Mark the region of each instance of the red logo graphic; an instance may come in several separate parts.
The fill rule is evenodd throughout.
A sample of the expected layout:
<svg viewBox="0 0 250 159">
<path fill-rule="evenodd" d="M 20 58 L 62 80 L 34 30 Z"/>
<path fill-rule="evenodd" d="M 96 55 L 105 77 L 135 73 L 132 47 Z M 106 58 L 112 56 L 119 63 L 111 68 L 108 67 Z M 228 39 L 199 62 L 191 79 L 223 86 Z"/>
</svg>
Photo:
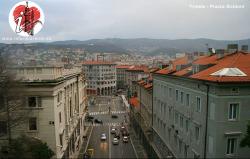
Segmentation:
<svg viewBox="0 0 250 159">
<path fill-rule="evenodd" d="M 9 16 L 9 21 L 13 31 L 19 35 L 24 36 L 32 36 L 39 32 L 41 30 L 44 23 L 44 16 L 42 11 L 40 7 L 36 4 L 32 2 L 28 1 L 23 1 L 25 2 L 21 2 L 15 5 L 12 9 Z"/>
</svg>

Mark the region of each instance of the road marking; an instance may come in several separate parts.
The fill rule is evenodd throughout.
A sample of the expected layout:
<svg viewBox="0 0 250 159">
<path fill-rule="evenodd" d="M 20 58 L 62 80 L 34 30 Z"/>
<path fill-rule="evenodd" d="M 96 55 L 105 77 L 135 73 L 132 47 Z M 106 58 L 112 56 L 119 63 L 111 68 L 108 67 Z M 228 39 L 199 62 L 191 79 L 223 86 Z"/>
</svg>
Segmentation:
<svg viewBox="0 0 250 159">
<path fill-rule="evenodd" d="M 85 148 L 84 153 L 85 153 L 88 147 L 90 139 L 92 134 L 93 129 L 93 125 L 91 128 L 91 131 L 88 139 L 87 144 Z"/>
<path fill-rule="evenodd" d="M 103 114 L 101 115 L 108 114 L 110 113 L 108 111 L 104 111 L 102 112 L 91 112 L 88 114 L 92 115 L 96 115 Z M 128 113 L 126 111 L 111 111 L 111 114 L 121 114 Z"/>
<path fill-rule="evenodd" d="M 111 158 L 111 145 L 112 147 L 111 143 L 111 139 L 110 135 L 111 137 L 110 132 L 110 124 L 109 127 L 109 158 Z"/>
<path fill-rule="evenodd" d="M 133 148 L 137 159 L 138 157 L 137 151 L 136 151 L 133 143 L 131 138 L 129 138 Z"/>
</svg>

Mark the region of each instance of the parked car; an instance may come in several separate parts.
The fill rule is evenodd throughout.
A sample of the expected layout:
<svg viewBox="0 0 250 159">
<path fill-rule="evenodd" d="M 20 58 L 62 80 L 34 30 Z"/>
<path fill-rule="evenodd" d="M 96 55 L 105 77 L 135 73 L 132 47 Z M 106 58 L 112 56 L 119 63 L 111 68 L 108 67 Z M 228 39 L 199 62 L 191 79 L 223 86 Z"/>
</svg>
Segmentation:
<svg viewBox="0 0 250 159">
<path fill-rule="evenodd" d="M 92 116 L 86 116 L 85 119 L 87 122 L 90 122 L 94 120 L 94 117 Z"/>
<path fill-rule="evenodd" d="M 118 119 L 118 116 L 114 114 L 112 114 L 111 117 L 112 118 L 116 119 L 117 117 Z"/>
<path fill-rule="evenodd" d="M 104 141 L 107 139 L 106 135 L 107 134 L 103 133 L 101 135 L 101 140 Z"/>
<path fill-rule="evenodd" d="M 119 143 L 119 142 L 118 138 L 113 138 L 113 142 L 112 140 L 113 145 L 118 145 Z"/>
<path fill-rule="evenodd" d="M 94 122 L 96 123 L 103 124 L 103 121 L 99 119 L 95 119 Z"/>
<path fill-rule="evenodd" d="M 123 124 L 120 129 L 121 133 L 122 132 L 125 130 L 125 126 Z"/>
<path fill-rule="evenodd" d="M 123 138 L 123 142 L 126 143 L 128 143 L 128 136 L 124 136 Z"/>
<path fill-rule="evenodd" d="M 116 133 L 116 129 L 117 128 L 113 127 L 111 129 L 111 134 L 115 134 Z"/>
</svg>

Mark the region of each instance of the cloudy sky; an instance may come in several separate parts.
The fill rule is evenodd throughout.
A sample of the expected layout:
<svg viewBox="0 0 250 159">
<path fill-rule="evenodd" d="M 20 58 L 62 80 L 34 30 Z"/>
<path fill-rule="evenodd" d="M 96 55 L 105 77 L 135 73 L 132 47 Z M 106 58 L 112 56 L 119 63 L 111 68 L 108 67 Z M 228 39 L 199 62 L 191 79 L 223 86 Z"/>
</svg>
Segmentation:
<svg viewBox="0 0 250 159">
<path fill-rule="evenodd" d="M 51 37 L 53 41 L 58 40 L 84 40 L 96 38 L 158 38 L 165 39 L 196 38 L 206 38 L 232 40 L 250 38 L 250 0 L 32 0 L 42 8 L 45 14 L 45 22 L 44 27 L 41 32 L 36 35 L 38 37 Z M 0 43 L 3 37 L 15 37 L 17 36 L 10 28 L 8 20 L 9 11 L 15 4 L 22 0 L 0 0 Z M 211 4 L 223 4 L 221 5 L 231 4 L 244 5 L 245 9 L 216 9 L 208 7 L 204 9 L 194 9 L 189 5 L 209 5 Z"/>
</svg>

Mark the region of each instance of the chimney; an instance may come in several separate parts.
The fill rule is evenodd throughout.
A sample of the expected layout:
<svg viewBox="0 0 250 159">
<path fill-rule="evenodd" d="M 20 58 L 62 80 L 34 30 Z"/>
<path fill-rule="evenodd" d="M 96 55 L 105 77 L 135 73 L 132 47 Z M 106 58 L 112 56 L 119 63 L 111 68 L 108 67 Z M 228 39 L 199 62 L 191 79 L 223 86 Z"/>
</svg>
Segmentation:
<svg viewBox="0 0 250 159">
<path fill-rule="evenodd" d="M 248 49 L 248 45 L 242 45 L 241 48 L 242 51 L 246 51 L 247 53 Z"/>
<path fill-rule="evenodd" d="M 225 53 L 225 50 L 223 49 L 216 49 L 215 53 L 217 57 L 217 59 L 219 59 L 223 57 Z"/>
<path fill-rule="evenodd" d="M 228 49 L 228 53 L 233 53 L 237 51 L 238 51 L 238 44 L 228 44 L 227 51 Z"/>
</svg>

